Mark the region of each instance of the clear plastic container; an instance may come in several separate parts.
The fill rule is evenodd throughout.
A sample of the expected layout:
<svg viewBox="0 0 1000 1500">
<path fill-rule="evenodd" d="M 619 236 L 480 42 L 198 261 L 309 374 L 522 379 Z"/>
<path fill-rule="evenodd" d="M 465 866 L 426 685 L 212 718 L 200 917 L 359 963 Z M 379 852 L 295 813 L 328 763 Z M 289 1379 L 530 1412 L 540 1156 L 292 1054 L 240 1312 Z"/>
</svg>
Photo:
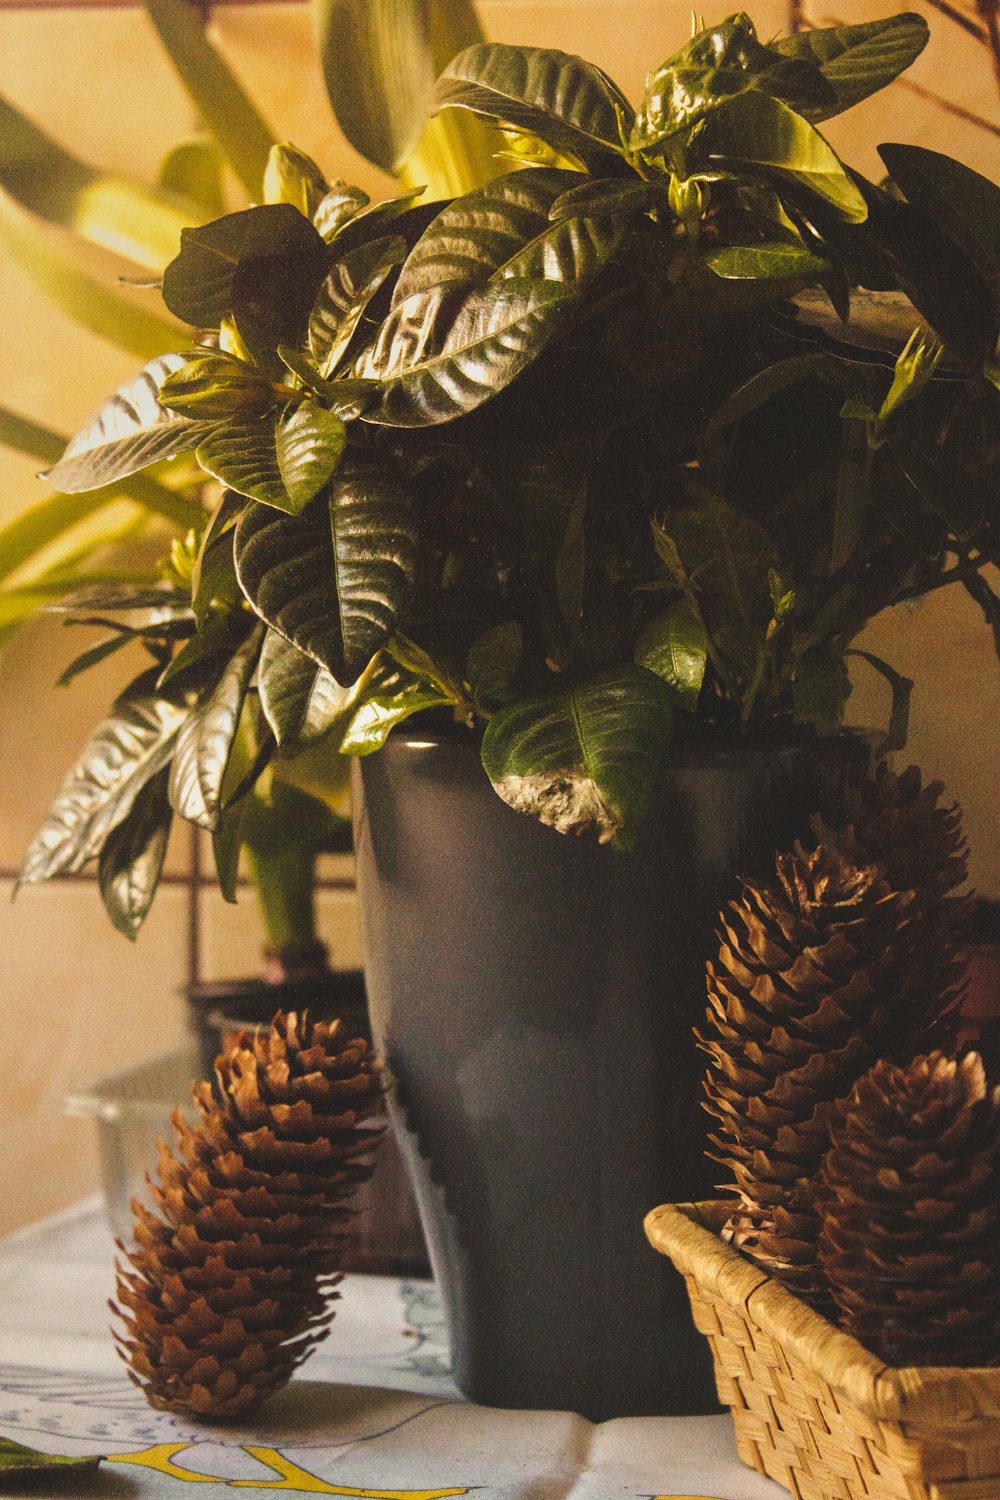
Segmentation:
<svg viewBox="0 0 1000 1500">
<path fill-rule="evenodd" d="M 133 1220 L 131 1205 L 133 1197 L 149 1205 L 152 1201 L 145 1176 L 156 1171 L 159 1141 L 172 1144 L 175 1138 L 170 1116 L 179 1108 L 191 1119 L 197 1114 L 191 1101 L 191 1083 L 200 1077 L 199 1053 L 194 1043 L 109 1077 L 64 1099 L 64 1110 L 67 1115 L 93 1119 L 97 1124 L 104 1192 L 109 1220 L 115 1233 L 124 1241 L 131 1241 Z"/>
</svg>

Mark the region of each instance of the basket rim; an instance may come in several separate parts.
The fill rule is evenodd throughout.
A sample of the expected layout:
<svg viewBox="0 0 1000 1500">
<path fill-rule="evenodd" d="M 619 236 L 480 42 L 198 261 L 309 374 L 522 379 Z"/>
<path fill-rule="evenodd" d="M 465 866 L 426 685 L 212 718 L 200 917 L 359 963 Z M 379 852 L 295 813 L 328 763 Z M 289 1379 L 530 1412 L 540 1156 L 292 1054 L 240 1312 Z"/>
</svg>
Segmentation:
<svg viewBox="0 0 1000 1500">
<path fill-rule="evenodd" d="M 943 1366 L 889 1366 L 864 1348 L 854 1337 L 839 1329 L 794 1294 L 721 1240 L 718 1234 L 733 1208 L 732 1200 L 709 1200 L 697 1203 L 666 1204 L 652 1210 L 645 1219 L 646 1234 L 653 1247 L 671 1259 L 679 1271 L 777 1339 L 856 1408 L 872 1419 L 893 1422 L 932 1422 L 937 1426 L 961 1424 L 983 1417 L 1000 1418 L 1000 1368 L 966 1368 Z"/>
</svg>

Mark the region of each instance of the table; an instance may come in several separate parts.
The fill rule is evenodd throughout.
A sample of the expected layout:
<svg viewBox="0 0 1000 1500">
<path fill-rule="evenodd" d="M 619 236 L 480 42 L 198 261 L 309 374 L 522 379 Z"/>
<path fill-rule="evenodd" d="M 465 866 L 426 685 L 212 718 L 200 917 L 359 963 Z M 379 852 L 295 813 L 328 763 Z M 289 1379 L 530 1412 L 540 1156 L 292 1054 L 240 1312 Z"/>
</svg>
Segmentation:
<svg viewBox="0 0 1000 1500">
<path fill-rule="evenodd" d="M 788 1500 L 785 1491 L 742 1466 L 736 1458 L 728 1416 L 620 1419 L 595 1426 L 570 1413 L 490 1410 L 467 1403 L 452 1384 L 439 1302 L 433 1284 L 357 1275 L 346 1278 L 333 1331 L 287 1389 L 267 1403 L 248 1425 L 208 1425 L 153 1411 L 129 1381 L 108 1332 L 114 1249 L 99 1197 L 0 1241 L 0 1434 L 50 1454 L 107 1456 L 99 1472 L 83 1480 L 34 1482 L 31 1493 L 55 1500 L 62 1495 L 183 1500 L 195 1483 L 199 1500 L 233 1500 L 240 1492 L 261 1495 L 314 1494 L 367 1497 L 371 1500 L 439 1500 L 470 1495 L 477 1500 L 699 1500 Z M 0 1479 L 0 1496 L 20 1494 Z"/>
</svg>

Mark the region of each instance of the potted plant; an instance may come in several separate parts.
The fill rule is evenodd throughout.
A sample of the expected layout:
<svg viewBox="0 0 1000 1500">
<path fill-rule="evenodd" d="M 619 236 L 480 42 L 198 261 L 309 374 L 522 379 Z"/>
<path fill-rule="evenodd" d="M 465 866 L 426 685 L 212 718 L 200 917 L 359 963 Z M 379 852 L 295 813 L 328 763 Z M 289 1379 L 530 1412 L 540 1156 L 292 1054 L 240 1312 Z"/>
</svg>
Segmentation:
<svg viewBox="0 0 1000 1500">
<path fill-rule="evenodd" d="M 696 1071 L 689 1041 L 711 924 L 735 871 L 760 866 L 808 808 L 817 746 L 842 728 L 852 659 L 881 671 L 892 688 L 888 745 L 904 739 L 909 683 L 851 642 L 881 609 L 951 583 L 967 588 L 994 621 L 1000 607 L 985 572 L 996 556 L 998 188 L 945 156 L 901 145 L 881 148 L 892 183 L 877 187 L 841 163 L 816 126 L 891 81 L 923 48 L 927 27 L 913 15 L 762 42 L 744 13 L 704 30 L 653 72 L 637 112 L 600 69 L 560 52 L 476 43 L 446 65 L 434 107 L 487 117 L 513 137 L 517 168 L 446 203 L 370 202 L 286 145 L 271 151 L 264 203 L 187 231 L 161 285 L 166 306 L 193 329 L 189 350 L 148 363 L 71 443 L 48 479 L 71 493 L 191 451 L 220 488 L 211 517 L 134 624 L 154 648 L 155 664 L 126 691 L 65 784 L 24 863 L 27 883 L 96 856 L 141 919 L 156 881 L 135 879 L 175 813 L 211 831 L 222 871 L 231 869 L 251 788 L 313 747 L 359 758 L 356 840 L 375 1031 L 396 1078 L 396 1106 L 450 1311 L 460 1383 L 485 1400 L 566 1405 L 596 1417 L 702 1403 L 676 1289 L 651 1271 L 629 1223 L 648 1202 L 702 1191 Z"/>
</svg>

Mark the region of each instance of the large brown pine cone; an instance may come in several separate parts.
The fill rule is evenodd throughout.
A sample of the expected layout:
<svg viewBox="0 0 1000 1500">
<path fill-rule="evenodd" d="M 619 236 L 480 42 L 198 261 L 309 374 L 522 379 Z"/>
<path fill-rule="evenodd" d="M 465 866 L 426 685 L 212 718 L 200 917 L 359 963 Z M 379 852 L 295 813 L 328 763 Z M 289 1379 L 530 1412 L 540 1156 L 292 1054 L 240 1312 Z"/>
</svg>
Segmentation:
<svg viewBox="0 0 1000 1500">
<path fill-rule="evenodd" d="M 371 1158 L 380 1132 L 363 1125 L 379 1104 L 383 1087 L 368 1042 L 345 1033 L 340 1022 L 314 1023 L 293 1013 L 277 1015 L 270 1034 L 244 1035 L 217 1060 L 214 1084 L 203 1082 L 193 1090 L 201 1121 L 194 1127 L 175 1114 L 178 1154 L 160 1145 L 159 1183 L 150 1183 L 159 1214 L 136 1203 L 136 1247 L 125 1253 L 132 1271 L 118 1265 L 118 1295 L 125 1334 L 115 1334 L 131 1375 L 153 1406 L 200 1417 L 229 1418 L 246 1411 L 280 1387 L 329 1328 L 350 1196 L 372 1171 Z"/>
<path fill-rule="evenodd" d="M 979 1054 L 969 1052 L 960 1063 L 933 1052 L 901 1067 L 881 1060 L 835 1110 L 831 1144 L 821 1173 L 819 1197 L 824 1217 L 819 1254 L 844 1327 L 875 1353 L 893 1364 L 979 1365 L 1000 1363 L 1000 1090 L 989 1088 Z"/>
<path fill-rule="evenodd" d="M 858 865 L 843 849 L 822 846 L 809 853 L 800 848 L 777 858 L 778 884 L 745 883 L 743 898 L 723 912 L 719 960 L 708 965 L 709 1026 L 698 1041 L 713 1063 L 706 1082 L 707 1108 L 720 1124 L 712 1138 L 715 1158 L 733 1170 L 740 1200 L 725 1235 L 771 1273 L 813 1299 L 822 1295 L 816 1259 L 814 1181 L 827 1146 L 830 1110 L 876 1058 L 904 1044 L 920 1018 L 914 1008 L 927 1002 L 920 978 L 924 958 L 920 900 L 913 891 L 894 890 L 879 865 Z"/>
</svg>

